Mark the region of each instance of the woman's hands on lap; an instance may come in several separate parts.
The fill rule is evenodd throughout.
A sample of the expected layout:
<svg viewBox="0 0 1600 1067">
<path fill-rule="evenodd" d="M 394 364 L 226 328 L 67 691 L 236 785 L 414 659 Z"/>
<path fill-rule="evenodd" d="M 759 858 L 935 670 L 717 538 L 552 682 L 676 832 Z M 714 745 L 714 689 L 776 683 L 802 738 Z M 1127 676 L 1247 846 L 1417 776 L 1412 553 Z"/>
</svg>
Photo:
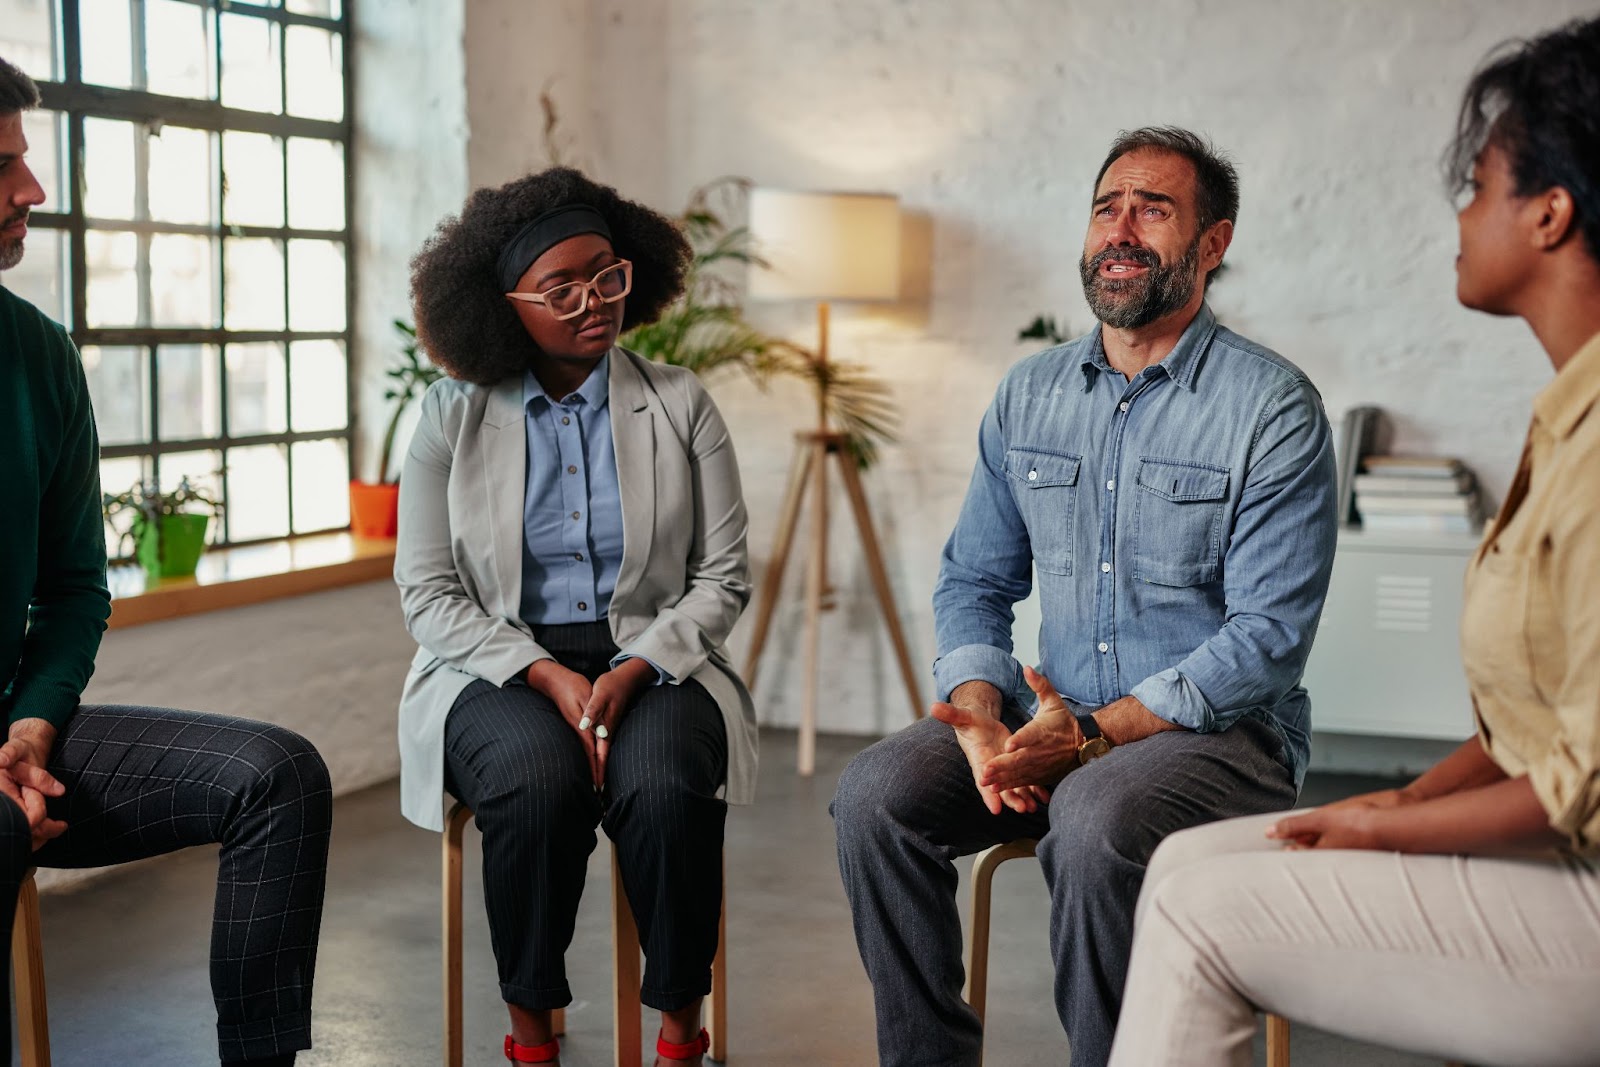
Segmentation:
<svg viewBox="0 0 1600 1067">
<path fill-rule="evenodd" d="M 1374 828 L 1374 814 L 1414 803 L 1421 798 L 1407 788 L 1397 788 L 1356 795 L 1300 813 L 1289 815 L 1273 824 L 1266 833 L 1269 838 L 1281 840 L 1291 849 L 1383 849 Z"/>
<path fill-rule="evenodd" d="M 584 747 L 596 788 L 602 784 L 602 774 L 596 750 L 596 739 L 591 729 L 580 726 L 587 712 L 594 688 L 585 676 L 563 666 L 554 659 L 544 659 L 534 663 L 527 669 L 526 678 L 528 686 L 552 701 L 563 718 L 578 735 Z"/>
<path fill-rule="evenodd" d="M 610 744 L 621 722 L 641 694 L 658 679 L 657 669 L 647 660 L 635 656 L 624 660 L 611 670 L 600 676 L 593 685 L 584 713 L 591 721 L 589 729 L 593 732 L 597 786 L 603 782 Z"/>
</svg>

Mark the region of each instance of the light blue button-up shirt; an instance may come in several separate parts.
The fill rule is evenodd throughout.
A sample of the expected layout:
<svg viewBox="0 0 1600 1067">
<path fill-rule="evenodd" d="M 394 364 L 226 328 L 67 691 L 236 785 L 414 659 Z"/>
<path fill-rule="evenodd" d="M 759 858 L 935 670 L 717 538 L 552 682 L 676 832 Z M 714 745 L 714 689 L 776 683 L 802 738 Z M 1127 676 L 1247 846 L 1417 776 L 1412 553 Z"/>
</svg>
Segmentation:
<svg viewBox="0 0 1600 1067">
<path fill-rule="evenodd" d="M 579 388 L 560 402 L 551 399 L 530 370 L 524 380 L 527 469 L 524 508 L 523 570 L 520 615 L 530 626 L 601 621 L 607 616 L 623 556 L 624 535 L 619 483 L 610 419 L 608 353 Z M 670 676 L 652 661 L 657 673 L 656 684 L 670 682 Z M 610 662 L 613 667 L 630 656 L 619 654 Z"/>
<path fill-rule="evenodd" d="M 619 485 L 610 422 L 607 354 L 577 390 L 558 402 L 549 396 L 530 370 L 524 381 L 527 459 L 525 495 L 521 618 L 530 625 L 593 622 L 606 617 L 623 556 L 623 530 Z"/>
<path fill-rule="evenodd" d="M 978 461 L 958 522 L 945 548 L 933 600 L 939 655 L 933 670 L 941 700 L 965 680 L 984 679 L 1026 709 L 1034 702 L 1012 653 L 1013 605 L 1028 596 L 1036 569 L 1042 610 L 1040 669 L 1067 699 L 1097 708 L 1131 693 L 1160 717 L 1198 732 L 1221 731 L 1247 715 L 1271 724 L 1285 740 L 1284 757 L 1299 787 L 1309 757 L 1310 701 L 1300 682 L 1328 588 L 1336 537 L 1335 472 L 1331 432 L 1316 389 L 1292 363 L 1220 326 L 1204 306 L 1167 358 L 1128 380 L 1107 363 L 1099 331 L 1023 360 L 1006 375 L 980 428 Z"/>
</svg>

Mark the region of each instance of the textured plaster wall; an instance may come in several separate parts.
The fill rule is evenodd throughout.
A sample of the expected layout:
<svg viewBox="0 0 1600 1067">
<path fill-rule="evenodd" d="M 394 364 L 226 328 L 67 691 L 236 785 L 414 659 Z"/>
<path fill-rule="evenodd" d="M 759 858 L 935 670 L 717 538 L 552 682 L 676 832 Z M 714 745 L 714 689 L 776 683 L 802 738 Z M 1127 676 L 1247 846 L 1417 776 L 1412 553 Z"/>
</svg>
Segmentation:
<svg viewBox="0 0 1600 1067">
<path fill-rule="evenodd" d="M 409 318 L 408 260 L 444 214 L 458 210 L 467 190 L 467 129 L 463 0 L 385 0 L 355 5 L 352 13 L 355 129 L 353 158 L 356 186 L 354 213 L 357 296 L 353 362 L 358 428 L 355 475 L 374 480 L 382 435 L 390 414 L 384 397 L 385 371 L 394 361 L 400 342 L 391 322 Z"/>
<path fill-rule="evenodd" d="M 1357 403 L 1379 403 L 1392 416 L 1396 448 L 1463 455 L 1497 497 L 1510 480 L 1532 396 L 1551 373 L 1524 327 L 1461 311 L 1453 299 L 1454 216 L 1436 169 L 1463 82 L 1490 46 L 1593 10 L 1581 0 L 1355 0 L 1351 2 L 1170 0 L 1121 7 L 1046 0 L 595 0 L 576 21 L 572 3 L 472 5 L 468 13 L 470 45 L 482 10 L 495 12 L 496 57 L 514 35 L 556 61 L 538 71 L 468 58 L 473 184 L 500 180 L 536 162 L 537 114 L 502 106 L 521 86 L 533 92 L 551 75 L 581 161 L 597 176 L 660 208 L 676 210 L 695 184 L 728 172 L 780 187 L 894 191 L 909 217 L 905 299 L 893 306 L 834 309 L 834 355 L 864 362 L 893 382 L 903 416 L 902 445 L 889 449 L 868 482 L 919 664 L 930 664 L 934 648 L 929 592 L 969 474 L 978 420 L 1004 370 L 1031 350 L 1012 337 L 1038 311 L 1063 314 L 1076 334 L 1090 323 L 1076 275 L 1093 174 L 1118 129 L 1173 122 L 1206 132 L 1235 157 L 1243 181 L 1243 208 L 1226 278 L 1214 288 L 1213 305 L 1226 324 L 1296 360 L 1320 386 L 1332 416 Z M 872 732 L 899 727 L 908 716 L 841 501 L 833 523 L 839 608 L 826 619 L 823 727 Z M 757 564 L 767 557 L 793 431 L 811 411 L 804 392 L 783 385 L 764 395 L 739 381 L 714 386 L 740 450 Z M 792 582 L 763 670 L 757 703 L 766 722 L 795 721 L 801 639 L 798 574 Z M 757 319 L 804 342 L 815 336 L 810 308 L 754 307 Z M 1033 646 L 1026 622 L 1018 646 Z"/>
</svg>

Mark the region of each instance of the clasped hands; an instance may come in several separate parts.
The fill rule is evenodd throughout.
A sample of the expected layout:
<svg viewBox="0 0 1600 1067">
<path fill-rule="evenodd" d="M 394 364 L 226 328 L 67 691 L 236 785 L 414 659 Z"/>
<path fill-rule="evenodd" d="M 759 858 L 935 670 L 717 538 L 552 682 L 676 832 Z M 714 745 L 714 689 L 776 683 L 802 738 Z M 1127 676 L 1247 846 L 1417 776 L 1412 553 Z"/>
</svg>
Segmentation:
<svg viewBox="0 0 1600 1067">
<path fill-rule="evenodd" d="M 1014 733 L 1000 721 L 1001 699 L 998 689 L 986 682 L 972 680 L 956 688 L 949 703 L 935 703 L 930 711 L 935 718 L 950 725 L 971 767 L 980 796 L 992 814 L 1000 814 L 1004 807 L 1026 815 L 1049 803 L 1050 790 L 1078 764 L 1078 749 L 1085 739 L 1074 714 L 1046 677 L 1024 666 L 1024 678 L 1039 700 L 1034 718 Z"/>
<path fill-rule="evenodd" d="M 45 769 L 56 734 L 55 728 L 41 718 L 20 719 L 10 727 L 10 736 L 0 748 L 0 792 L 20 807 L 28 817 L 34 851 L 67 829 L 66 822 L 48 817 L 46 809 L 47 798 L 65 795 L 65 787 Z"/>
<path fill-rule="evenodd" d="M 584 675 L 563 666 L 553 659 L 540 660 L 529 667 L 525 675 L 528 685 L 552 701 L 562 716 L 579 736 L 590 764 L 595 788 L 600 789 L 603 785 L 610 745 L 621 722 L 637 698 L 657 676 L 656 668 L 645 659 L 634 657 L 624 660 L 591 683 Z"/>
</svg>

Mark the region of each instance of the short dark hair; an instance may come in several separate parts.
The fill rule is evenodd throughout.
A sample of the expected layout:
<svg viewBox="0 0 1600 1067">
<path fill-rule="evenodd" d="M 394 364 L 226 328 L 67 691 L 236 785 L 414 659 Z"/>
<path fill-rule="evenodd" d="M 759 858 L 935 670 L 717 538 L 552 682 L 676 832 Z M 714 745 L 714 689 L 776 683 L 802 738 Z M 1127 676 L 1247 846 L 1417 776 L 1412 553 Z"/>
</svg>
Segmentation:
<svg viewBox="0 0 1600 1067">
<path fill-rule="evenodd" d="M 1154 126 L 1119 132 L 1096 176 L 1094 186 L 1096 190 L 1111 165 L 1124 155 L 1144 149 L 1157 149 L 1181 156 L 1193 165 L 1196 175 L 1196 194 L 1200 233 L 1222 219 L 1236 222 L 1240 200 L 1238 175 L 1231 161 L 1207 139 L 1189 130 L 1174 126 Z"/>
<path fill-rule="evenodd" d="M 41 99 L 36 83 L 23 71 L 3 58 L 0 58 L 0 115 L 11 115 L 31 110 L 39 106 Z"/>
<path fill-rule="evenodd" d="M 1600 261 L 1600 18 L 1573 21 L 1533 39 L 1508 41 L 1490 53 L 1474 74 L 1465 91 L 1452 140 L 1444 152 L 1443 167 L 1449 192 L 1456 195 L 1471 184 L 1474 163 L 1485 145 L 1492 143 L 1508 155 L 1517 195 L 1528 196 L 1559 186 L 1573 196 L 1576 223 L 1591 257 Z"/>
<path fill-rule="evenodd" d="M 675 222 L 568 167 L 554 167 L 494 188 L 478 189 L 470 195 L 460 215 L 445 218 L 411 261 L 411 293 L 419 337 L 429 357 L 451 377 L 487 386 L 524 372 L 536 348 L 504 293 L 497 264 L 502 247 L 528 222 L 554 207 L 583 203 L 597 210 L 606 220 L 617 256 L 633 261 L 633 285 L 625 306 L 623 330 L 654 321 L 684 289 L 686 271 L 693 253 Z"/>
</svg>

